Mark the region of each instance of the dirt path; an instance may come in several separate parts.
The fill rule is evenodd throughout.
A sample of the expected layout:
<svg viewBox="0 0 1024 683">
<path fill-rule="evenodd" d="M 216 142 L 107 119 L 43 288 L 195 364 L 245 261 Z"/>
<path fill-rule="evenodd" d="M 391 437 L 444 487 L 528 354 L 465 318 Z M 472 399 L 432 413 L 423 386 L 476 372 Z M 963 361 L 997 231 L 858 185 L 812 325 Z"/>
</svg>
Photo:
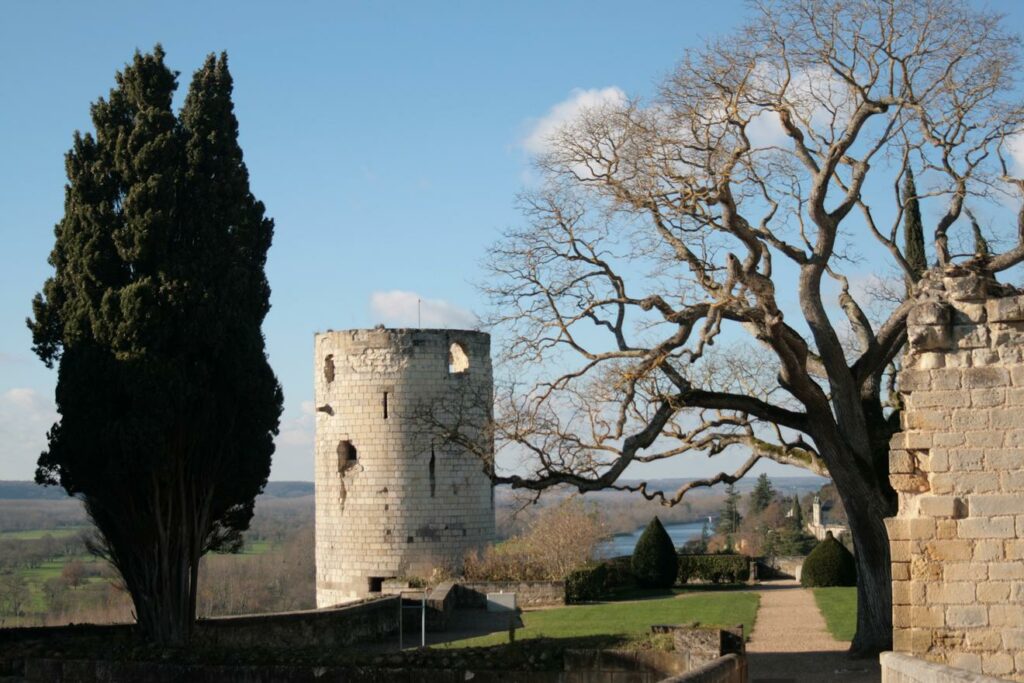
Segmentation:
<svg viewBox="0 0 1024 683">
<path fill-rule="evenodd" d="M 810 590 L 801 588 L 797 581 L 776 581 L 762 584 L 756 589 L 761 598 L 756 624 L 747 647 L 750 683 L 814 683 L 836 681 L 847 683 L 879 683 L 880 675 L 877 660 L 850 660 L 845 656 L 849 643 L 835 640 L 828 631 Z"/>
</svg>

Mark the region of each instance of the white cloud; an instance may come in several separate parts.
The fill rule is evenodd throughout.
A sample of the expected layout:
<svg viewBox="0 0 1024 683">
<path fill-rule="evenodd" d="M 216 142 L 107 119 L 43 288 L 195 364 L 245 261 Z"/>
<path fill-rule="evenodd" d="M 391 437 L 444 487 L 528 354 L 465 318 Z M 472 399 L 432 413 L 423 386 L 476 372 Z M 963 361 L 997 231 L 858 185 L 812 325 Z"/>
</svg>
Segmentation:
<svg viewBox="0 0 1024 683">
<path fill-rule="evenodd" d="M 1007 138 L 1006 142 L 1006 146 L 1010 154 L 1013 164 L 1014 169 L 1018 175 L 1024 175 L 1024 133 L 1018 133 Z"/>
<path fill-rule="evenodd" d="M 586 111 L 608 105 L 620 105 L 626 102 L 626 96 L 623 90 L 615 86 L 598 89 L 574 89 L 567 99 L 553 106 L 546 115 L 532 122 L 528 133 L 522 141 L 522 146 L 531 154 L 539 154 L 547 151 L 551 137 L 567 124 L 573 121 Z"/>
<path fill-rule="evenodd" d="M 295 480 L 310 481 L 313 477 L 315 450 L 315 406 L 312 400 L 301 402 L 298 414 L 293 411 L 286 410 L 280 425 L 280 431 L 275 440 L 275 449 L 270 480 Z"/>
<path fill-rule="evenodd" d="M 58 417 L 53 400 L 30 388 L 11 388 L 0 395 L 0 446 L 2 453 L 0 460 L 0 479 L 28 480 L 33 478 L 37 459 L 47 444 L 46 433 Z"/>
<path fill-rule="evenodd" d="M 415 292 L 397 290 L 372 292 L 370 299 L 371 314 L 375 321 L 392 327 L 410 327 L 471 329 L 477 326 L 477 317 L 471 312 L 441 299 L 427 299 Z"/>
</svg>

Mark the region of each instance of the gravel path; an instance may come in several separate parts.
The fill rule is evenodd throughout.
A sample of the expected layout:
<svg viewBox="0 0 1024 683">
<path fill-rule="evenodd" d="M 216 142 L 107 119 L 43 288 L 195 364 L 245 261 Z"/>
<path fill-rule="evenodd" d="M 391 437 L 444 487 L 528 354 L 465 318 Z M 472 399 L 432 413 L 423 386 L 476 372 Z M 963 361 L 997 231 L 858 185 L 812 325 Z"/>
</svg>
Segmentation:
<svg viewBox="0 0 1024 683">
<path fill-rule="evenodd" d="M 747 647 L 750 683 L 823 683 L 831 681 L 846 683 L 879 683 L 880 675 L 877 660 L 850 660 L 845 655 L 850 643 L 835 640 L 828 631 L 810 590 L 801 588 L 797 581 L 775 581 L 762 584 L 755 590 L 762 596 L 755 626 Z"/>
</svg>

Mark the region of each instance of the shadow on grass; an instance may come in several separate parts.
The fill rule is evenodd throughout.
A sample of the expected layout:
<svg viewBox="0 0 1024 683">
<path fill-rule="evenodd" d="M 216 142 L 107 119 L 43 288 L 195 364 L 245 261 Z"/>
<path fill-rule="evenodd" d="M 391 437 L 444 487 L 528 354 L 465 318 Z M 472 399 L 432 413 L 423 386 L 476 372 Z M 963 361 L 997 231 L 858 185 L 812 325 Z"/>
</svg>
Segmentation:
<svg viewBox="0 0 1024 683">
<path fill-rule="evenodd" d="M 700 594 L 712 592 L 743 591 L 751 591 L 751 586 L 744 583 L 730 583 L 728 584 L 692 584 L 678 585 L 670 589 L 647 588 L 636 586 L 614 588 L 610 591 L 607 601 L 611 602 L 618 601 L 629 601 L 651 599 L 658 599 L 675 596 L 682 596 L 690 594 Z"/>
</svg>

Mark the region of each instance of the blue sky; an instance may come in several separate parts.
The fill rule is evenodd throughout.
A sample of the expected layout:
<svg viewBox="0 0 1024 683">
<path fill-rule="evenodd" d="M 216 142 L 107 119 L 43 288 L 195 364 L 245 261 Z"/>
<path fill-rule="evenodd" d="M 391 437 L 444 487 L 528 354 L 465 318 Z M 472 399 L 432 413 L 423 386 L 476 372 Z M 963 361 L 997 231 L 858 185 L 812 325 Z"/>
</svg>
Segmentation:
<svg viewBox="0 0 1024 683">
<path fill-rule="evenodd" d="M 53 374 L 33 356 L 24 322 L 31 298 L 51 271 L 46 261 L 63 207 L 63 158 L 75 129 L 89 130 L 89 103 L 110 90 L 115 72 L 138 50 L 162 43 L 170 66 L 182 72 L 180 95 L 207 52 L 227 50 L 234 79 L 236 111 L 253 190 L 278 226 L 268 266 L 273 308 L 265 324 L 270 360 L 285 389 L 286 407 L 272 479 L 311 479 L 312 342 L 317 329 L 414 324 L 415 298 L 425 299 L 425 323 L 459 324 L 485 305 L 471 282 L 481 279 L 480 260 L 500 231 L 521 221 L 513 205 L 527 175 L 531 134 L 583 92 L 617 87 L 632 95 L 648 95 L 688 48 L 729 30 L 747 10 L 740 0 L 708 2 L 306 2 L 136 2 L 44 2 L 8 4 L 0 27 L 0 309 L 0 479 L 30 479 L 52 417 Z M 719 466 L 696 460 L 662 467 L 654 475 L 686 476 L 716 472 Z M 982 5 L 1008 13 L 1011 29 L 1024 28 L 1024 6 L 1006 0 Z"/>
</svg>

